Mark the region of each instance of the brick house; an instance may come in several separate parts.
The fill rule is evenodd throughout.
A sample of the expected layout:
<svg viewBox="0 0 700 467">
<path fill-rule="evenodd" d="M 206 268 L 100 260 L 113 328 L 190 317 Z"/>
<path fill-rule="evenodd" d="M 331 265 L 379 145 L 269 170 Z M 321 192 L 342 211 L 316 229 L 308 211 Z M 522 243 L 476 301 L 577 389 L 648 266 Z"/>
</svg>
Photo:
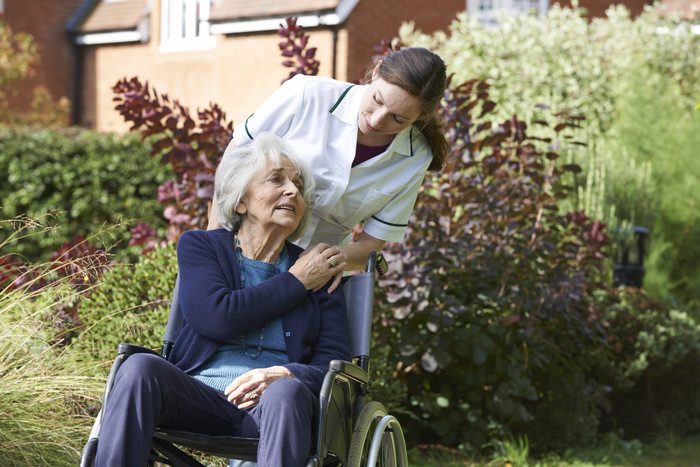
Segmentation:
<svg viewBox="0 0 700 467">
<path fill-rule="evenodd" d="M 254 0 L 30 0 L 5 0 L 5 19 L 14 31 L 23 30 L 35 35 L 42 48 L 42 63 L 27 89 L 41 82 L 60 81 L 49 88 L 54 96 L 68 96 L 74 104 L 74 123 L 105 131 L 126 131 L 126 126 L 113 108 L 111 87 L 121 78 L 136 76 L 181 102 L 193 111 L 215 101 L 226 111 L 228 118 L 238 122 L 248 116 L 268 94 L 278 87 L 290 70 L 281 65 L 277 30 L 286 17 L 296 16 L 310 37 L 310 45 L 317 48 L 316 58 L 322 63 L 318 74 L 356 81 L 370 61 L 376 45 L 385 37 L 393 37 L 402 22 L 415 19 L 417 27 L 427 32 L 446 29 L 457 13 L 464 9 L 464 0 L 440 0 L 440 7 L 426 10 L 422 0 Z M 53 18 L 45 24 L 35 19 Z M 66 73 L 58 76 L 52 71 L 57 69 Z"/>
<path fill-rule="evenodd" d="M 124 132 L 127 127 L 113 108 L 111 87 L 121 78 L 136 76 L 194 111 L 216 101 L 227 113 L 228 118 L 237 123 L 254 111 L 262 100 L 276 88 L 290 71 L 281 65 L 277 30 L 286 17 L 295 16 L 310 36 L 310 46 L 317 48 L 316 58 L 321 62 L 319 75 L 351 81 L 357 80 L 369 64 L 375 47 L 384 37 L 393 38 L 402 22 L 413 21 L 417 29 L 427 33 L 446 29 L 458 13 L 465 10 L 487 21 L 495 8 L 547 11 L 550 0 L 437 0 L 428 4 L 425 0 L 59 0 L 0 0 L 4 20 L 15 32 L 24 31 L 33 35 L 40 47 L 41 61 L 33 78 L 25 82 L 13 104 L 19 112 L 28 108 L 32 88 L 39 84 L 45 85 L 55 98 L 66 96 L 73 102 L 73 123 L 105 131 Z M 580 0 L 579 4 L 587 8 L 591 16 L 602 16 L 611 2 L 602 0 Z M 647 0 L 624 0 L 634 15 L 641 11 Z M 664 0 L 674 2 L 689 10 L 692 3 L 700 4 L 700 0 Z"/>
</svg>

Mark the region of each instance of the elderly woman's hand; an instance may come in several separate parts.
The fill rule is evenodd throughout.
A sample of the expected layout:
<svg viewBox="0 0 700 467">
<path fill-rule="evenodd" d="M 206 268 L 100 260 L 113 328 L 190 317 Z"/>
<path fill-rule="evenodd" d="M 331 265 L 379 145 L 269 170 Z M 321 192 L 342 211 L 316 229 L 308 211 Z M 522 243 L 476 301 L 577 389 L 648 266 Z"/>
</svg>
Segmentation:
<svg viewBox="0 0 700 467">
<path fill-rule="evenodd" d="M 329 281 L 331 277 L 341 275 L 343 271 L 347 261 L 346 257 L 338 246 L 330 246 L 326 244 L 319 244 L 304 251 L 289 271 L 303 283 L 307 290 L 315 289 L 323 285 Z"/>
<path fill-rule="evenodd" d="M 251 370 L 238 377 L 231 383 L 227 387 L 224 392 L 228 396 L 228 400 L 236 404 L 238 408 L 243 409 L 249 408 L 256 404 L 268 386 L 278 379 L 287 378 L 292 378 L 293 376 L 289 370 L 282 366 L 273 366 L 271 367 Z"/>
</svg>

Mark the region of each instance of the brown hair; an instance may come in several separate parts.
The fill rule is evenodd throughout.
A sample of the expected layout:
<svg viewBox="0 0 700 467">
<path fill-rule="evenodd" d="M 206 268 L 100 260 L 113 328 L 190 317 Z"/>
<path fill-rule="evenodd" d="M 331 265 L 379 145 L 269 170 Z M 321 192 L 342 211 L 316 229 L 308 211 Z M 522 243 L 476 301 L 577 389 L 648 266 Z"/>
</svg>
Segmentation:
<svg viewBox="0 0 700 467">
<path fill-rule="evenodd" d="M 378 76 L 386 82 L 400 87 L 420 99 L 422 111 L 414 125 L 418 128 L 428 141 L 432 151 L 433 159 L 429 167 L 430 170 L 439 170 L 443 167 L 446 157 L 450 151 L 450 147 L 443 129 L 445 125 L 443 121 L 436 112 L 439 102 L 443 98 L 446 85 L 446 67 L 442 59 L 436 54 L 424 48 L 418 47 L 412 47 L 399 50 L 382 59 L 377 68 Z M 372 73 L 375 68 L 371 68 L 365 81 L 371 81 Z"/>
</svg>

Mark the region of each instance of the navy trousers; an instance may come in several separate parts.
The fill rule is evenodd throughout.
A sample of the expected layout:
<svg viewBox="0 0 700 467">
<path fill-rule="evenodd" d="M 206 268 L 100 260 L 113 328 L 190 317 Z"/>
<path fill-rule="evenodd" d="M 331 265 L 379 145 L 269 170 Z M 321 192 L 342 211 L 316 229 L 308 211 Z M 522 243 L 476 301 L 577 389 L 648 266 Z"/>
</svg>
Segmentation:
<svg viewBox="0 0 700 467">
<path fill-rule="evenodd" d="M 190 376 L 160 357 L 146 354 L 136 354 L 127 358 L 117 373 L 112 391 L 107 402 L 94 466 L 129 466 L 146 466 L 155 427 L 185 430 L 213 435 L 228 435 L 254 438 L 259 437 L 258 466 L 303 466 L 309 454 L 312 440 L 312 425 L 318 405 L 317 397 L 302 383 L 292 378 L 278 379 L 267 388 L 253 408 L 242 410 L 227 400 L 223 392 L 214 389 Z"/>
</svg>

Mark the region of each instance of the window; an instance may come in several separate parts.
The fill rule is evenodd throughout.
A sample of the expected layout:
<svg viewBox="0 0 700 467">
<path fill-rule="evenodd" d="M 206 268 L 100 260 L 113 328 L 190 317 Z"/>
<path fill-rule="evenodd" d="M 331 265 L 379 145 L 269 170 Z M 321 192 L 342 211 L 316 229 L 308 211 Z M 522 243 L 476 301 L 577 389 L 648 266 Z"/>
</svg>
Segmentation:
<svg viewBox="0 0 700 467">
<path fill-rule="evenodd" d="M 477 17 L 483 24 L 496 25 L 499 11 L 506 11 L 515 14 L 528 13 L 535 12 L 541 15 L 545 15 L 549 7 L 549 0 L 467 0 L 467 10 L 469 15 Z"/>
<path fill-rule="evenodd" d="M 180 50 L 210 48 L 215 46 L 215 39 L 210 33 L 209 19 L 211 0 L 162 0 L 161 7 L 161 49 L 168 50 Z"/>
</svg>

